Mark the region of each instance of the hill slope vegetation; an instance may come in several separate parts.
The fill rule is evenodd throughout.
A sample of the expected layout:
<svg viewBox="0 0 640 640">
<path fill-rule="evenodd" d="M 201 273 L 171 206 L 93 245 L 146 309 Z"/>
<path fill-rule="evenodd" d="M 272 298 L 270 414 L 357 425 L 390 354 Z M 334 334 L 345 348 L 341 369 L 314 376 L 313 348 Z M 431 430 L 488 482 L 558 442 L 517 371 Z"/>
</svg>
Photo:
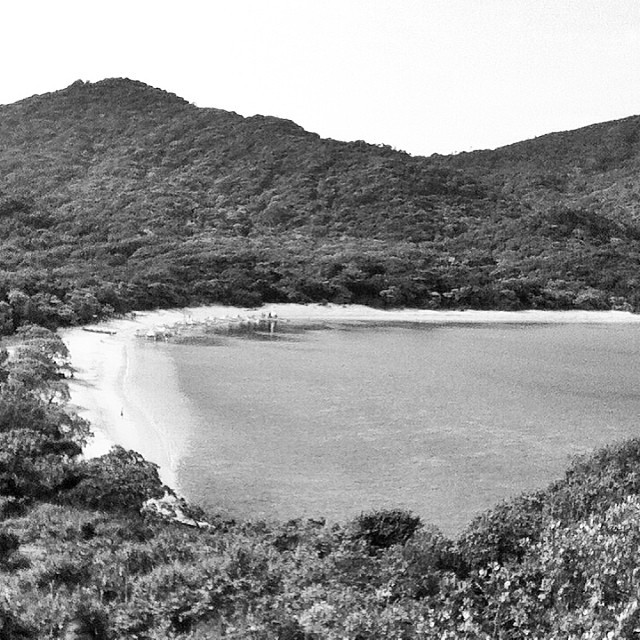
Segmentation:
<svg viewBox="0 0 640 640">
<path fill-rule="evenodd" d="M 5 333 L 28 321 L 51 326 L 84 322 L 106 312 L 217 301 L 252 306 L 263 302 L 314 301 L 431 308 L 532 308 L 637 309 L 640 305 L 636 284 L 640 257 L 640 121 L 638 117 L 548 136 L 497 150 L 452 156 L 413 157 L 387 147 L 322 139 L 289 121 L 260 116 L 248 118 L 220 110 L 198 108 L 176 96 L 134 81 L 114 78 L 93 84 L 78 82 L 63 90 L 0 107 L 0 325 Z"/>
<path fill-rule="evenodd" d="M 638 118 L 633 118 L 485 152 L 449 157 L 413 158 L 387 148 L 323 140 L 286 121 L 199 109 L 171 95 L 131 81 L 115 80 L 89 85 L 77 83 L 63 91 L 0 108 L 0 330 L 17 333 L 10 352 L 0 348 L 0 640 L 85 638 L 313 640 L 556 638 L 579 639 L 636 637 L 640 626 L 640 440 L 622 443 L 575 461 L 563 478 L 543 490 L 503 503 L 478 518 L 454 541 L 404 511 L 373 512 L 339 525 L 297 520 L 281 523 L 227 521 L 176 501 L 182 522 L 153 506 L 165 492 L 154 465 L 120 446 L 92 461 L 80 457 L 90 427 L 68 408 L 68 353 L 59 335 L 41 326 L 83 322 L 113 310 L 214 300 L 250 304 L 271 300 L 327 300 L 385 305 L 637 309 L 634 279 L 638 270 Z"/>
</svg>

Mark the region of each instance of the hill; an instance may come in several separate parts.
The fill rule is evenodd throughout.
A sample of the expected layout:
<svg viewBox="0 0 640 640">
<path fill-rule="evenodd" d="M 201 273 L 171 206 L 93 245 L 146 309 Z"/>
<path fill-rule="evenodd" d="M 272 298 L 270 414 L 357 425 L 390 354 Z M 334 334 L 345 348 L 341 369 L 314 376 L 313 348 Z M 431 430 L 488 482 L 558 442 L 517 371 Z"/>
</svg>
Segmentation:
<svg viewBox="0 0 640 640">
<path fill-rule="evenodd" d="M 7 333 L 28 320 L 49 326 L 82 322 L 112 311 L 219 301 L 251 306 L 265 302 L 314 301 L 436 308 L 640 308 L 636 285 L 640 256 L 639 117 L 542 137 L 497 150 L 451 156 L 413 157 L 388 147 L 323 139 L 286 120 L 262 116 L 247 118 L 220 110 L 199 108 L 174 95 L 131 80 L 113 79 L 91 84 L 80 81 L 63 90 L 0 107 L 0 324 Z"/>
<path fill-rule="evenodd" d="M 175 96 L 125 79 L 76 85 L 0 108 L 0 326 L 8 334 L 20 325 L 10 353 L 0 352 L 0 638 L 53 639 L 63 637 L 177 639 L 254 638 L 263 640 L 501 638 L 628 638 L 640 629 L 638 553 L 640 546 L 640 440 L 621 443 L 575 461 L 563 477 L 546 489 L 505 502 L 474 520 L 457 540 L 449 540 L 411 514 L 396 510 L 364 514 L 347 524 L 295 520 L 285 523 L 227 521 L 176 501 L 180 521 L 163 511 L 157 499 L 164 493 L 155 465 L 120 447 L 91 461 L 79 457 L 90 427 L 68 407 L 66 347 L 56 333 L 26 323 L 71 324 L 114 310 L 203 301 L 334 300 L 386 305 L 638 309 L 638 117 L 545 137 L 493 151 L 447 157 L 413 158 L 385 147 L 323 140 L 287 121 L 196 108 Z"/>
</svg>

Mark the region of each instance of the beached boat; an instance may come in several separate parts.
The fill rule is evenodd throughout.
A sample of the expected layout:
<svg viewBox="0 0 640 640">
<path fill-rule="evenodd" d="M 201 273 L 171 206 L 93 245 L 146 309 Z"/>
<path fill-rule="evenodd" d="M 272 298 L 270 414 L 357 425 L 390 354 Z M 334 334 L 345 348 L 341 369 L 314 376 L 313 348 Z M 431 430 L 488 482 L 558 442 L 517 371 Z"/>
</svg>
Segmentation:
<svg viewBox="0 0 640 640">
<path fill-rule="evenodd" d="M 111 335 L 115 335 L 118 333 L 117 332 L 113 330 L 101 329 L 90 328 L 86 327 L 82 327 L 82 330 L 87 332 L 94 333 Z"/>
</svg>

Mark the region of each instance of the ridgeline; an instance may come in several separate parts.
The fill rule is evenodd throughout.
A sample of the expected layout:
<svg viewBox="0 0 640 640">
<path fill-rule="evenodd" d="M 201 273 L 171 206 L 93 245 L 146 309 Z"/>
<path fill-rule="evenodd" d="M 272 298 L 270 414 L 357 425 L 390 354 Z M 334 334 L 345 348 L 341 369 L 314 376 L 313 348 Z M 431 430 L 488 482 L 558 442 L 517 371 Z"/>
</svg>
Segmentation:
<svg viewBox="0 0 640 640">
<path fill-rule="evenodd" d="M 379 307 L 511 309 L 639 309 L 637 285 L 640 262 L 640 117 L 545 136 L 493 151 L 448 156 L 414 157 L 387 147 L 322 139 L 287 120 L 261 116 L 246 118 L 222 110 L 197 108 L 176 96 L 132 80 L 113 79 L 91 84 L 79 81 L 63 90 L 0 107 L 0 329 L 7 334 L 25 321 L 54 326 L 82 323 L 110 312 L 215 302 L 252 306 L 268 302 L 314 302 L 361 303 Z"/>
</svg>

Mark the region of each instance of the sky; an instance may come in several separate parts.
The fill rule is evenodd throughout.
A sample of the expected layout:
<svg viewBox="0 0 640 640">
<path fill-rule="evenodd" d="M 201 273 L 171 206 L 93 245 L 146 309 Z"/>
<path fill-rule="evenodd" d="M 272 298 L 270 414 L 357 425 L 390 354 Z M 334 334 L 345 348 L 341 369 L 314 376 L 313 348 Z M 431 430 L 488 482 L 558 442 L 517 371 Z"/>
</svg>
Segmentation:
<svg viewBox="0 0 640 640">
<path fill-rule="evenodd" d="M 262 114 L 287 118 L 324 137 L 389 145 L 416 155 L 445 154 L 496 147 L 541 135 L 640 114 L 640 0 L 67 0 L 21 0 L 3 5 L 0 45 L 0 104 L 8 104 L 32 95 L 62 89 L 79 79 L 93 82 L 112 77 L 128 77 L 174 93 L 201 107 L 214 107 L 247 115 Z"/>
</svg>

